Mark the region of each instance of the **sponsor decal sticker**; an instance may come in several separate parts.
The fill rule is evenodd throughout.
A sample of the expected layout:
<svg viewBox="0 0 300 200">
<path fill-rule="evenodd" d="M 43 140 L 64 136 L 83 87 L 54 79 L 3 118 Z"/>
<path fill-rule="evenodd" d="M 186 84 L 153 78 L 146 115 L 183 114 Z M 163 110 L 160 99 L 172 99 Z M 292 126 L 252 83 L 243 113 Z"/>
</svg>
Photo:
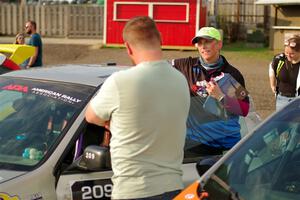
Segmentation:
<svg viewBox="0 0 300 200">
<path fill-rule="evenodd" d="M 196 196 L 195 195 L 190 193 L 185 195 L 185 199 L 188 200 L 192 199 Z"/>
<path fill-rule="evenodd" d="M 71 104 L 80 103 L 82 100 L 68 95 L 53 91 L 45 89 L 39 88 L 32 88 L 31 90 L 33 94 L 40 95 L 40 96 L 44 96 L 60 100 Z"/>
<path fill-rule="evenodd" d="M 31 195 L 31 198 L 29 199 L 34 200 L 43 200 L 43 198 L 41 194 L 39 193 L 38 193 Z"/>
<path fill-rule="evenodd" d="M 7 90 L 12 90 L 21 92 L 26 93 L 28 92 L 28 86 L 26 86 L 15 84 L 12 84 L 5 86 L 0 89 Z"/>
<path fill-rule="evenodd" d="M 110 179 L 103 179 L 101 180 L 92 180 L 78 181 L 71 185 L 72 197 L 73 200 L 83 200 L 90 199 L 94 200 L 98 199 L 105 200 L 110 200 L 111 198 L 111 194 L 113 186 L 113 185 Z"/>
<path fill-rule="evenodd" d="M 0 200 L 20 200 L 20 198 L 19 197 L 14 195 L 15 196 L 10 196 L 10 195 L 6 193 L 0 192 Z"/>
</svg>

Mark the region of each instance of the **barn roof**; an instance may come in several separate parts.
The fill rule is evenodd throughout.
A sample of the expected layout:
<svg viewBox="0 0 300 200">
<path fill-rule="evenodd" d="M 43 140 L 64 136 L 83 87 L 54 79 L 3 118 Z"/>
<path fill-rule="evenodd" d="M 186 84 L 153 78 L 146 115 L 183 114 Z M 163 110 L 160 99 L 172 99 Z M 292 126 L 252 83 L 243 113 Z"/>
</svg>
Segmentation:
<svg viewBox="0 0 300 200">
<path fill-rule="evenodd" d="M 255 4 L 270 5 L 300 5 L 300 0 L 257 0 L 255 3 Z"/>
</svg>

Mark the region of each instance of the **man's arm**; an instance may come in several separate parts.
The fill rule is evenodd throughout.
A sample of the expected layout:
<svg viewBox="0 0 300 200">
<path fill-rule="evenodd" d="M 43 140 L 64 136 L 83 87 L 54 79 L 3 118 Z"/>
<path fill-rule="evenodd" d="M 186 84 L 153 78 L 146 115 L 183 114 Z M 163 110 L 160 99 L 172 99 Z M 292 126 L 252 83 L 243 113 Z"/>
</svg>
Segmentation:
<svg viewBox="0 0 300 200">
<path fill-rule="evenodd" d="M 39 49 L 39 47 L 35 46 L 33 47 L 35 47 L 35 51 L 33 56 L 31 57 L 30 58 L 28 63 L 26 67 L 27 68 L 33 67 L 32 66 L 35 62 L 37 58 Z"/>
<path fill-rule="evenodd" d="M 106 121 L 101 118 L 98 116 L 96 114 L 93 109 L 91 105 L 89 104 L 85 113 L 85 117 L 87 122 L 90 123 L 95 124 L 100 126 L 104 126 Z"/>
<path fill-rule="evenodd" d="M 101 126 L 105 126 L 105 123 L 110 121 L 113 112 L 119 107 L 119 103 L 118 88 L 114 80 L 114 74 L 107 78 L 106 80 L 103 84 L 100 90 L 91 100 L 88 105 L 85 113 L 85 117 L 87 122 Z"/>
<path fill-rule="evenodd" d="M 269 68 L 269 74 L 270 86 L 273 93 L 276 94 L 277 90 L 276 87 L 277 83 L 274 70 L 272 64 L 273 63 L 270 63 Z"/>
</svg>

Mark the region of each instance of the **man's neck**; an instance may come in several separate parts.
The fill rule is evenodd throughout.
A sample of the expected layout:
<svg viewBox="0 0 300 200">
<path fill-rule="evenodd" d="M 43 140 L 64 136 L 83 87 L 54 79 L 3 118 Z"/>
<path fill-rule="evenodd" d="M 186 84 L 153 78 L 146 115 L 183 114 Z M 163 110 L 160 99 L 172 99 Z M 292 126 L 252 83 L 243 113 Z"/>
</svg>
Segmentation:
<svg viewBox="0 0 300 200">
<path fill-rule="evenodd" d="M 291 63 L 294 64 L 300 63 L 300 58 L 296 60 L 291 60 Z"/>
<path fill-rule="evenodd" d="M 135 63 L 136 65 L 140 63 L 145 62 L 158 61 L 163 59 L 162 51 L 160 50 L 148 50 L 146 51 L 142 51 L 138 52 L 136 56 L 135 57 Z"/>
<path fill-rule="evenodd" d="M 204 59 L 202 56 L 202 60 L 207 64 L 213 64 L 217 63 L 220 57 L 220 55 L 219 55 L 215 57 L 207 60 L 208 59 Z"/>
</svg>

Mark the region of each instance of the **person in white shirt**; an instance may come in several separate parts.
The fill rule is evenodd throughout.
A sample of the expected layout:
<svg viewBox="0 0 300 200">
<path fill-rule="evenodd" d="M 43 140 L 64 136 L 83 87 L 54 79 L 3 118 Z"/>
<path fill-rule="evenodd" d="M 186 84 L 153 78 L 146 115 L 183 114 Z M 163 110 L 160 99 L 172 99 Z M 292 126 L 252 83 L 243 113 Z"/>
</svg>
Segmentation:
<svg viewBox="0 0 300 200">
<path fill-rule="evenodd" d="M 189 87 L 186 79 L 181 73 L 171 66 L 169 62 L 163 59 L 161 47 L 161 37 L 154 21 L 148 17 L 136 17 L 127 22 L 123 30 L 123 37 L 128 55 L 136 66 L 113 74 L 104 83 L 99 92 L 91 101 L 86 112 L 86 121 L 102 126 L 109 121 L 111 134 L 110 147 L 113 175 L 112 180 L 114 185 L 112 193 L 112 199 L 171 199 L 177 195 L 183 187 L 181 166 L 183 158 L 183 152 L 186 133 L 186 124 L 190 103 Z"/>
</svg>

